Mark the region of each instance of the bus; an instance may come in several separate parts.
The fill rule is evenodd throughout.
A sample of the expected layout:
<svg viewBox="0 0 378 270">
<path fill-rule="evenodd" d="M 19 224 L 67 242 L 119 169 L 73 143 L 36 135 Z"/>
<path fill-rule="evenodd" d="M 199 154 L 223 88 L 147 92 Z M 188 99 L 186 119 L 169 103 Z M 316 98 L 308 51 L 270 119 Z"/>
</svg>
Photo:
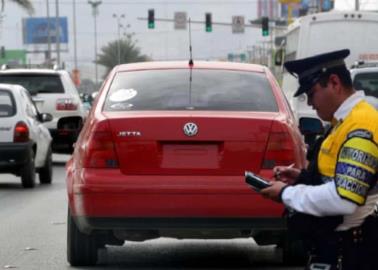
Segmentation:
<svg viewBox="0 0 378 270">
<path fill-rule="evenodd" d="M 378 13 L 363 11 L 331 11 L 329 12 L 317 13 L 304 16 L 299 18 L 290 25 L 284 35 L 283 47 L 281 49 L 281 53 L 275 55 L 281 58 L 276 60 L 276 64 L 282 65 L 284 61 L 295 60 L 335 50 L 348 48 L 351 52 L 350 56 L 345 60 L 348 68 L 358 61 L 378 61 Z M 307 98 L 304 94 L 296 98 L 293 97 L 294 93 L 298 87 L 297 79 L 282 68 L 282 88 L 298 121 L 304 118 L 318 118 L 315 111 L 310 108 L 307 104 Z"/>
</svg>

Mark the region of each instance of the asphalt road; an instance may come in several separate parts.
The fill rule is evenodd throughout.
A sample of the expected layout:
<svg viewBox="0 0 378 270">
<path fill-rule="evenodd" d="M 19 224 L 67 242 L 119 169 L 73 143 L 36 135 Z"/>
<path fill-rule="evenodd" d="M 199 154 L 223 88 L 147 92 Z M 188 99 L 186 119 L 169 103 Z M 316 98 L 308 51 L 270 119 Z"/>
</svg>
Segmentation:
<svg viewBox="0 0 378 270">
<path fill-rule="evenodd" d="M 51 185 L 38 185 L 33 189 L 22 189 L 19 178 L 8 174 L 0 174 L 0 269 L 52 270 L 71 269 L 66 259 L 66 225 L 67 201 L 65 187 L 65 163 L 69 156 L 54 155 L 54 179 Z M 280 255 L 273 246 L 258 247 L 252 239 L 212 240 L 179 240 L 167 238 L 159 238 L 159 239 L 141 242 L 125 242 L 124 246 L 118 247 L 112 246 L 100 251 L 98 266 L 79 269 L 168 269 L 172 270 L 177 269 L 281 269 L 304 269 L 300 267 L 283 267 L 279 261 Z"/>
</svg>

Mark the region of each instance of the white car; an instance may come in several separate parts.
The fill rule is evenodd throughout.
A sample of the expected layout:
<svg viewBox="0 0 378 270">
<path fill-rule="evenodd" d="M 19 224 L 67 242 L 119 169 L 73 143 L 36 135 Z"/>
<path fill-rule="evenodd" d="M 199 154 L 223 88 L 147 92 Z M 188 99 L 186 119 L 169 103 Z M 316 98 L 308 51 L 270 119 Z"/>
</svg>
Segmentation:
<svg viewBox="0 0 378 270">
<path fill-rule="evenodd" d="M 365 63 L 361 62 L 361 63 L 355 65 L 350 71 L 353 83 L 354 88 L 357 90 L 363 90 L 365 93 L 367 102 L 371 103 L 378 110 L 378 63 Z"/>
<path fill-rule="evenodd" d="M 70 153 L 73 151 L 73 144 L 75 143 L 87 114 L 76 88 L 68 72 L 64 70 L 44 69 L 7 69 L 0 71 L 0 83 L 19 84 L 29 91 L 39 111 L 45 113 L 49 113 L 53 116 L 53 120 L 44 124 L 49 130 L 53 138 L 53 152 Z"/>
<path fill-rule="evenodd" d="M 52 115 L 45 113 L 40 114 L 34 104 L 28 91 L 20 85 L 0 84 L 0 173 L 11 173 L 21 177 L 22 186 L 26 188 L 31 188 L 35 186 L 36 171 L 39 173 L 39 179 L 41 184 L 48 184 L 52 182 L 52 151 L 51 146 L 52 138 L 48 130 L 42 123 L 52 120 Z"/>
</svg>

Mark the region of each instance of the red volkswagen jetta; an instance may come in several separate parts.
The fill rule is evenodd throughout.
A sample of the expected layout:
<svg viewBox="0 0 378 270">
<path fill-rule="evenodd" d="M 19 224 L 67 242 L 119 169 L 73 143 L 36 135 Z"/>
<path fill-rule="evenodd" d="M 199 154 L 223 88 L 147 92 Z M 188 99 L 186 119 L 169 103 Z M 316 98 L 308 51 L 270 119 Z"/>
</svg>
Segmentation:
<svg viewBox="0 0 378 270">
<path fill-rule="evenodd" d="M 71 265 L 94 265 L 97 260 L 97 250 L 108 244 L 123 244 L 124 240 L 140 241 L 164 236 L 180 238 L 219 238 L 252 237 L 259 243 L 280 242 L 283 247 L 288 247 L 282 241 L 285 230 L 282 205 L 264 199 L 246 184 L 244 178 L 245 169 L 272 179 L 272 168 L 277 165 L 288 165 L 294 163 L 299 168 L 304 166 L 304 145 L 285 97 L 270 71 L 265 67 L 258 65 L 221 62 L 178 62 L 153 62 L 121 65 L 114 68 L 105 81 L 77 142 L 72 158 L 67 164 L 67 187 L 69 200 L 67 256 Z"/>
</svg>

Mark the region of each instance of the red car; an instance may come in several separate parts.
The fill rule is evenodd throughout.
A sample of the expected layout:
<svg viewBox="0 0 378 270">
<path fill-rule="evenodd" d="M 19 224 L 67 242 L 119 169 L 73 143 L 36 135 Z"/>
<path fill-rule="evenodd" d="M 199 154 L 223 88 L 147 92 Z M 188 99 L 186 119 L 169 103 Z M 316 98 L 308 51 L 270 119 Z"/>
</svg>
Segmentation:
<svg viewBox="0 0 378 270">
<path fill-rule="evenodd" d="M 94 265 L 97 259 L 97 250 L 108 244 L 123 244 L 125 239 L 140 241 L 163 236 L 181 238 L 217 238 L 254 237 L 258 243 L 280 243 L 284 248 L 285 223 L 282 217 L 283 206 L 265 199 L 254 191 L 245 183 L 244 172 L 248 170 L 272 179 L 272 168 L 277 165 L 288 165 L 294 163 L 299 168 L 304 167 L 304 144 L 288 104 L 272 73 L 265 66 L 237 63 L 196 61 L 192 63 L 183 62 L 157 62 L 128 64 L 115 67 L 107 77 L 78 139 L 72 158 L 67 164 L 67 186 L 69 202 L 67 255 L 71 265 Z"/>
</svg>

